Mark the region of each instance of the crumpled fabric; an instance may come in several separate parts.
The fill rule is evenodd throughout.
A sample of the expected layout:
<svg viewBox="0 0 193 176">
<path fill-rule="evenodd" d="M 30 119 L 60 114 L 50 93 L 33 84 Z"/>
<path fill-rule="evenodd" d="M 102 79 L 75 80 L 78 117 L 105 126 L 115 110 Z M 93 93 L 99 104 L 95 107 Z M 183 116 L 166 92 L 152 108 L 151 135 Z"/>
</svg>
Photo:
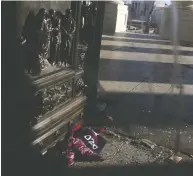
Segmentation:
<svg viewBox="0 0 193 176">
<path fill-rule="evenodd" d="M 74 164 L 74 159 L 75 161 L 76 154 L 78 154 L 83 157 L 87 160 L 92 161 L 103 161 L 102 157 L 98 154 L 94 152 L 89 148 L 88 148 L 82 140 L 78 138 L 70 137 L 69 140 L 68 148 L 66 152 L 66 156 L 67 162 L 68 167 L 72 167 Z"/>
</svg>

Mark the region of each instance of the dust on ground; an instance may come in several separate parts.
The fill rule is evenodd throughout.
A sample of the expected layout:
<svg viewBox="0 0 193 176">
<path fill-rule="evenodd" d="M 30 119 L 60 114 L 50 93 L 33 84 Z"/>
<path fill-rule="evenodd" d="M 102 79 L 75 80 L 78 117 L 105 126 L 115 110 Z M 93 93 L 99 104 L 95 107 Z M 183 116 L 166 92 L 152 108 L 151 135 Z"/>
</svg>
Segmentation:
<svg viewBox="0 0 193 176">
<path fill-rule="evenodd" d="M 168 162 L 168 158 L 173 155 L 173 151 L 167 148 L 161 147 L 163 146 L 157 146 L 155 143 L 156 147 L 152 149 L 140 144 L 139 140 L 134 140 L 123 135 L 117 133 L 112 130 L 114 129 L 107 129 L 105 133 L 102 135 L 106 140 L 107 142 L 101 154 L 103 155 L 104 161 L 94 162 L 75 162 L 75 167 L 90 167 L 111 166 L 116 166 L 114 165 L 121 166 L 132 165 L 155 164 L 159 164 L 166 163 Z M 187 158 L 188 157 L 184 157 L 184 159 Z"/>
</svg>

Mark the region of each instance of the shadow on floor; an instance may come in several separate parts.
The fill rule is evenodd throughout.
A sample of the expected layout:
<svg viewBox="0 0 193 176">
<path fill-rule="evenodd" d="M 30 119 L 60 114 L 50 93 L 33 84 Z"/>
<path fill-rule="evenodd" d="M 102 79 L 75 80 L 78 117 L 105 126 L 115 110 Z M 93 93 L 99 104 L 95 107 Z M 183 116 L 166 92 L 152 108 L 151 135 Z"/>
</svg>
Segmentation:
<svg viewBox="0 0 193 176">
<path fill-rule="evenodd" d="M 63 157 L 59 158 L 57 157 L 49 158 L 49 159 L 43 158 L 46 160 L 39 160 L 35 162 L 31 162 L 31 164 L 35 164 L 31 166 L 29 161 L 25 161 L 27 162 L 23 163 L 20 161 L 15 164 L 16 167 L 11 167 L 10 168 L 9 172 L 6 172 L 6 174 L 11 175 L 15 174 L 23 176 L 24 175 L 36 175 L 40 176 L 44 175 L 51 176 L 55 175 L 59 176 L 62 175 L 83 176 L 87 175 L 98 176 L 98 175 L 102 176 L 106 176 L 129 175 L 133 175 L 137 176 L 141 175 L 150 176 L 158 175 L 163 176 L 164 174 L 171 175 L 179 176 L 184 175 L 192 175 L 193 171 L 193 166 L 191 162 L 185 162 L 178 164 L 151 164 L 137 165 L 136 163 L 130 164 L 123 166 L 118 166 L 110 165 L 99 167 L 94 166 L 92 167 L 70 168 L 66 168 L 64 162 L 61 161 Z M 17 167 L 20 164 L 18 163 L 23 164 L 23 170 L 22 167 Z"/>
<path fill-rule="evenodd" d="M 170 63 L 165 63 L 141 61 L 135 61 L 134 59 L 130 58 L 132 60 L 111 59 L 101 58 L 100 61 L 100 69 L 99 74 L 100 80 L 109 81 L 119 81 L 140 82 L 147 78 L 149 76 L 153 77 L 147 82 L 158 83 L 166 83 L 171 84 L 171 79 L 173 75 L 174 64 Z M 193 73 L 193 69 L 189 68 L 188 68 L 184 65 L 183 64 L 181 68 L 183 71 L 183 77 L 182 84 L 193 84 L 193 78 L 192 80 Z M 175 79 L 172 83 L 180 84 L 179 80 Z M 193 65 L 189 64 L 188 67 L 193 67 Z"/>
<path fill-rule="evenodd" d="M 108 36 L 108 37 L 103 36 L 102 39 L 103 40 L 118 41 L 127 42 L 140 43 L 155 44 L 166 45 L 170 45 L 172 44 L 171 41 L 163 41 L 165 40 L 161 41 L 157 40 L 158 41 L 154 40 L 143 40 L 139 38 L 134 39 L 132 38 L 129 39 L 128 37 L 128 39 L 124 38 L 116 38 Z"/>
<path fill-rule="evenodd" d="M 182 174 L 186 175 L 190 175 L 193 172 L 192 163 L 182 163 L 184 164 L 180 164 L 160 165 L 146 165 L 138 166 L 134 165 L 120 166 L 112 166 L 96 167 L 71 169 L 70 172 L 71 175 L 77 175 L 75 174 L 82 175 L 94 175 L 92 176 L 98 175 L 105 176 L 124 175 L 137 175 L 135 176 L 141 175 L 145 176 L 156 175 L 161 175 L 163 176 L 164 174 L 171 175 L 181 176 Z"/>
<path fill-rule="evenodd" d="M 146 34 L 130 33 L 116 33 L 114 36 L 119 37 L 126 37 L 124 38 L 116 38 L 112 36 L 114 35 L 112 34 L 103 34 L 105 35 L 109 35 L 108 37 L 104 36 L 101 38 L 104 40 L 110 40 L 115 41 L 113 40 L 128 42 L 142 43 L 157 44 L 168 45 L 172 45 L 172 41 L 167 40 L 163 39 L 162 39 L 158 36 L 157 35 L 155 36 Z M 193 44 L 190 42 L 180 41 L 180 46 L 189 47 L 193 47 Z M 128 40 L 127 38 L 128 36 Z M 144 39 L 146 40 L 143 40 Z"/>
<path fill-rule="evenodd" d="M 111 45 L 102 45 L 101 48 L 101 50 L 119 51 L 124 52 L 132 52 L 141 53 L 158 54 L 164 54 L 173 55 L 173 51 L 170 49 L 166 49 L 154 48 L 150 48 L 134 47 L 121 46 Z M 192 56 L 193 56 L 193 51 L 189 51 L 179 50 L 178 53 L 179 55 Z"/>
<path fill-rule="evenodd" d="M 147 39 L 152 39 L 157 40 L 155 39 L 160 40 L 160 37 L 157 35 L 142 34 L 136 33 L 116 33 L 115 36 L 125 37 L 136 38 L 144 39 L 142 38 Z"/>
<path fill-rule="evenodd" d="M 175 140 L 177 132 L 180 130 L 181 142 L 180 147 L 180 151 L 187 153 L 193 153 L 193 120 L 192 116 L 193 112 L 192 108 L 193 100 L 193 96 L 187 95 L 180 97 L 178 95 L 162 94 L 164 95 L 156 94 L 141 93 L 107 92 L 101 89 L 100 97 L 103 101 L 107 102 L 108 106 L 107 110 L 107 114 L 113 117 L 114 121 L 114 125 L 123 129 L 127 132 L 130 137 L 139 138 L 144 137 L 149 139 L 161 145 L 173 148 L 175 147 Z"/>
</svg>

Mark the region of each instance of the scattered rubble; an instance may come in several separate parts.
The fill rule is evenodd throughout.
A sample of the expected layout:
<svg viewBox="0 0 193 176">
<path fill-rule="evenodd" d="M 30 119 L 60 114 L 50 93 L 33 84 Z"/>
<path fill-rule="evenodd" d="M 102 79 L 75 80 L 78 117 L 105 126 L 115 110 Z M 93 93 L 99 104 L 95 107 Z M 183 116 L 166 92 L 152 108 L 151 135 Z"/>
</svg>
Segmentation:
<svg viewBox="0 0 193 176">
<path fill-rule="evenodd" d="M 167 161 L 174 163 L 179 163 L 182 159 L 183 158 L 175 155 L 173 155 L 167 159 L 169 160 Z"/>
<path fill-rule="evenodd" d="M 146 139 L 142 139 L 140 143 L 145 146 L 151 149 L 154 149 L 156 146 L 156 144 L 151 141 Z"/>
<path fill-rule="evenodd" d="M 126 136 L 124 136 L 113 131 L 108 128 L 106 128 L 104 132 L 105 135 L 112 137 L 119 138 L 117 139 L 122 140 L 129 141 L 129 138 Z"/>
<path fill-rule="evenodd" d="M 85 167 L 96 166 L 98 167 L 108 165 L 124 165 L 122 166 L 129 164 L 139 165 L 147 163 L 161 164 L 168 163 L 178 163 L 183 160 L 184 161 L 184 157 L 174 155 L 174 153 L 171 149 L 161 146 L 159 146 L 147 139 L 132 139 L 128 137 L 125 133 L 121 134 L 122 130 L 115 128 L 108 128 L 110 127 L 106 128 L 103 134 L 101 134 L 105 139 L 108 142 L 101 153 L 104 159 L 104 161 L 100 162 L 96 162 L 90 163 L 86 162 L 82 163 L 78 162 L 75 167 Z M 190 155 L 189 158 L 191 157 Z"/>
<path fill-rule="evenodd" d="M 154 149 L 156 146 L 157 145 L 149 140 L 145 139 L 139 140 L 141 139 L 136 139 L 138 140 L 132 140 L 131 143 L 132 144 L 136 146 L 143 146 L 150 149 Z"/>
<path fill-rule="evenodd" d="M 130 164 L 129 165 L 133 164 L 136 165 L 141 165 L 146 163 L 150 163 L 153 161 L 153 157 L 150 151 L 148 151 L 141 149 L 135 147 L 135 146 L 128 144 L 124 141 L 122 141 L 116 138 L 112 138 L 105 146 L 102 152 L 102 156 L 104 159 L 104 161 L 100 162 L 95 162 L 91 163 L 85 162 L 78 162 L 77 161 L 76 166 L 82 167 L 97 166 L 102 166 L 109 165 L 107 166 L 114 165 L 122 165 L 122 166 Z"/>
<path fill-rule="evenodd" d="M 132 140 L 131 143 L 132 145 L 139 146 L 140 144 L 140 140 Z"/>
</svg>

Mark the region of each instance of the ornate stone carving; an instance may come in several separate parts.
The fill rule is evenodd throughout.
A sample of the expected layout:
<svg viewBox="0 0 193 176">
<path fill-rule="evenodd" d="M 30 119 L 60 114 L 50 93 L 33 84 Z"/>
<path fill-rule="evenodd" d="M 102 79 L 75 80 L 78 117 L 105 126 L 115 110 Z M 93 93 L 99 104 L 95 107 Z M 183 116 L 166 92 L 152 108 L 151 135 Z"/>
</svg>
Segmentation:
<svg viewBox="0 0 193 176">
<path fill-rule="evenodd" d="M 75 90 L 76 96 L 78 96 L 84 93 L 85 86 L 84 81 L 82 77 L 78 78 L 75 82 Z"/>
<path fill-rule="evenodd" d="M 38 96 L 40 100 L 41 98 L 41 103 L 38 103 L 39 106 L 42 106 L 40 107 L 36 107 L 39 109 L 39 113 L 37 118 L 40 118 L 41 116 L 54 109 L 54 108 L 62 103 L 66 102 L 68 100 L 72 97 L 72 82 L 70 81 L 66 81 L 68 82 L 59 83 L 55 85 L 51 86 L 53 87 L 46 88 L 38 92 L 36 96 Z"/>
<path fill-rule="evenodd" d="M 88 48 L 86 44 L 86 47 L 85 45 L 81 45 L 81 43 L 78 47 L 78 53 L 77 64 L 77 68 L 80 69 L 84 69 L 84 65 L 85 57 L 86 57 Z"/>
</svg>

